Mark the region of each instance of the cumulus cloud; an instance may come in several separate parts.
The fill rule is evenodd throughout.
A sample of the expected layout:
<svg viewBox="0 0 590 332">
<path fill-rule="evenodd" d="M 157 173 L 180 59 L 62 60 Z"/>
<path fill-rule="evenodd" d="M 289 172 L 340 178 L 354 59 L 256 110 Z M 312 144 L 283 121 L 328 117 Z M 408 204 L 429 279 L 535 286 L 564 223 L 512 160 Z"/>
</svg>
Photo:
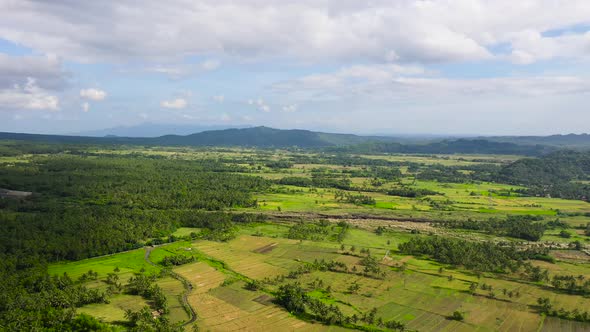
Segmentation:
<svg viewBox="0 0 590 332">
<path fill-rule="evenodd" d="M 188 104 L 187 101 L 183 98 L 176 98 L 176 99 L 165 101 L 167 100 L 160 102 L 161 107 L 173 109 L 182 109 L 186 108 Z"/>
<path fill-rule="evenodd" d="M 477 60 L 493 58 L 492 46 L 504 43 L 516 43 L 513 48 L 519 52 L 532 54 L 533 58 L 554 39 L 568 50 L 563 56 L 585 56 L 585 38 L 558 38 L 548 37 L 525 44 L 519 42 L 517 35 L 531 30 L 537 33 L 587 23 L 590 16 L 590 6 L 586 0 L 555 1 L 551 0 L 525 1 L 500 0 L 448 1 L 400 1 L 378 0 L 374 1 L 308 0 L 294 2 L 279 0 L 235 1 L 231 0 L 169 1 L 145 0 L 139 6 L 111 0 L 98 2 L 44 1 L 3 2 L 0 6 L 0 37 L 45 53 L 60 54 L 67 58 L 85 62 L 108 61 L 125 61 L 131 58 L 144 58 L 153 60 L 174 59 L 195 55 L 219 54 L 236 58 L 291 57 L 308 61 L 335 59 L 379 61 L 415 61 L 419 62 Z M 215 68 L 218 64 L 213 62 L 204 64 L 204 68 Z M 92 19 L 79 20 L 88 13 L 93 13 Z"/>
<path fill-rule="evenodd" d="M 590 43 L 590 32 L 580 33 L 581 34 L 569 33 L 562 35 L 550 37 L 543 36 L 539 31 L 531 30 L 527 30 L 512 34 L 511 40 L 512 50 L 510 58 L 514 63 L 521 64 L 528 64 L 543 60 L 558 58 L 585 58 L 589 57 Z"/>
<path fill-rule="evenodd" d="M 253 105 L 259 110 L 267 113 L 271 111 L 271 110 L 270 106 L 266 104 L 266 102 L 261 98 L 257 98 L 259 99 L 253 100 L 254 99 L 248 100 L 248 104 L 251 105 Z"/>
<path fill-rule="evenodd" d="M 104 91 L 99 89 L 91 88 L 87 88 L 89 89 L 84 89 L 80 90 L 80 97 L 91 100 L 96 101 L 101 101 L 105 99 L 107 95 L 108 94 Z"/>
<path fill-rule="evenodd" d="M 59 109 L 59 98 L 51 94 L 46 90 L 38 86 L 36 80 L 32 78 L 28 78 L 27 83 L 21 86 L 17 84 L 10 88 L 6 89 L 0 89 L 0 110 L 14 111 L 27 110 L 47 110 L 54 111 Z"/>
</svg>

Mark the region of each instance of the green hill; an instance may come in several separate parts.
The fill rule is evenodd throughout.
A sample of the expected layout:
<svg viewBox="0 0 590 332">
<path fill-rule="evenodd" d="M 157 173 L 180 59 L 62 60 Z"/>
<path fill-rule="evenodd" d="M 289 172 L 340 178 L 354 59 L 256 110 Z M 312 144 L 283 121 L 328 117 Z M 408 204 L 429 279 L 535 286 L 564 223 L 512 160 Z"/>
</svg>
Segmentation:
<svg viewBox="0 0 590 332">
<path fill-rule="evenodd" d="M 179 145 L 202 146 L 241 146 L 264 147 L 276 147 L 280 148 L 287 147 L 315 148 L 331 146 L 335 146 L 357 144 L 373 140 L 369 137 L 365 137 L 349 134 L 337 134 L 325 133 L 294 129 L 292 130 L 284 130 L 265 127 L 252 127 L 254 128 L 231 129 L 207 131 L 185 136 L 169 135 L 147 140 L 155 145 Z"/>
</svg>

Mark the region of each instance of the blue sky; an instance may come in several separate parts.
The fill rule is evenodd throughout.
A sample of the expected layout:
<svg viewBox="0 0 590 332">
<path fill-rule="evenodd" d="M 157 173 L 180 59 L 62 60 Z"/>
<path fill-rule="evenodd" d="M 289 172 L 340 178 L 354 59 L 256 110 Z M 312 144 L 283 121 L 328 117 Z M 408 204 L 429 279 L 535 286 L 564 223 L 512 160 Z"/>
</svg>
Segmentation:
<svg viewBox="0 0 590 332">
<path fill-rule="evenodd" d="M 294 3 L 280 0 L 122 1 L 79 2 L 67 1 L 0 1 L 0 131 L 46 133 L 75 133 L 89 130 L 146 123 L 196 125 L 263 125 L 281 128 L 299 128 L 339 132 L 395 134 L 464 134 L 481 135 L 580 133 L 589 131 L 590 115 L 587 106 L 590 89 L 590 2 L 584 1 L 409 1 L 302 0 Z"/>
</svg>

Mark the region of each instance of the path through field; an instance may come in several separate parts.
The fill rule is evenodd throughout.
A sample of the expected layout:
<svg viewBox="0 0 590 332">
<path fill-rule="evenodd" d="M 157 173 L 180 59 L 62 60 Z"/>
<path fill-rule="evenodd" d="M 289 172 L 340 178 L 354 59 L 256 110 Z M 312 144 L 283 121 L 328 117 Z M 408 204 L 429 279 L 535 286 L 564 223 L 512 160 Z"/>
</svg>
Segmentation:
<svg viewBox="0 0 590 332">
<path fill-rule="evenodd" d="M 182 297 L 183 306 L 189 309 L 190 315 L 190 319 L 186 322 L 181 325 L 183 326 L 187 326 L 195 322 L 197 318 L 196 312 L 189 302 L 188 297 L 191 292 L 193 288 L 192 284 L 188 280 L 182 276 L 174 272 L 169 271 L 170 276 L 180 281 L 184 286 L 186 291 L 184 293 Z M 152 251 L 155 247 L 151 246 L 145 248 L 145 253 L 144 258 L 147 263 L 153 266 L 158 266 L 150 260 L 150 255 Z"/>
</svg>

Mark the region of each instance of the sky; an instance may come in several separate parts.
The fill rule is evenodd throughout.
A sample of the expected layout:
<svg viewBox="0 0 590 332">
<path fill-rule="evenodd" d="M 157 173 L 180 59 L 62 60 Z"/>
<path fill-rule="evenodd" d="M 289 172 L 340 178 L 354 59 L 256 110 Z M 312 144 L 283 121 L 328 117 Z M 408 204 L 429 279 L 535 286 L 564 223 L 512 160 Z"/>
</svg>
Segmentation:
<svg viewBox="0 0 590 332">
<path fill-rule="evenodd" d="M 590 132 L 590 0 L 442 0 L 438 1 L 380 0 L 168 0 L 115 0 L 88 1 L 66 0 L 0 0 L 0 131 L 63 134 L 146 123 L 165 124 L 246 126 L 251 125 L 371 134 L 540 135 Z"/>
</svg>

